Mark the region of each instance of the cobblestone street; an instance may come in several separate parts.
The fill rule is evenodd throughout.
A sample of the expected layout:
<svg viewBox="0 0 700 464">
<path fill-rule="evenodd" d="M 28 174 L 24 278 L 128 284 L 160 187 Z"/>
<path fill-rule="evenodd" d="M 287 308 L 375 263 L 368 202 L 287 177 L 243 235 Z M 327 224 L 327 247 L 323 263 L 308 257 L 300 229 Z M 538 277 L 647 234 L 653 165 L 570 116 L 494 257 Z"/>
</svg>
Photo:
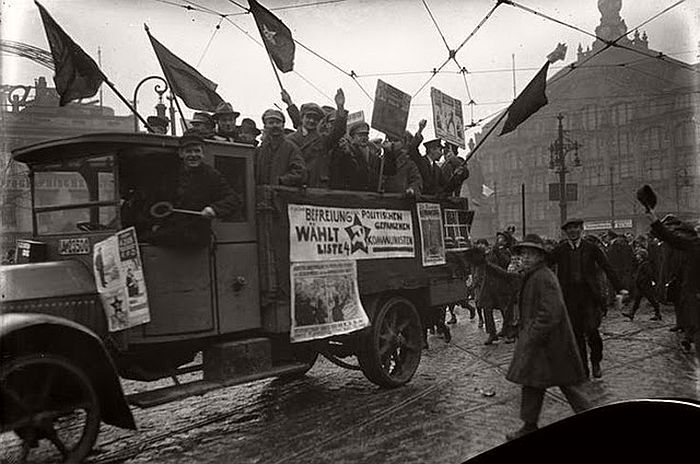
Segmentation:
<svg viewBox="0 0 700 464">
<path fill-rule="evenodd" d="M 269 380 L 225 389 L 147 410 L 134 409 L 140 431 L 132 433 L 104 426 L 90 462 L 146 463 L 150 462 L 341 463 L 461 462 L 502 443 L 505 432 L 518 426 L 519 387 L 506 381 L 504 376 L 512 354 L 513 345 L 500 342 L 490 346 L 482 345 L 486 335 L 468 315 L 468 311 L 457 308 L 458 324 L 453 327 L 453 341 L 447 345 L 440 337 L 432 337 L 417 374 L 407 386 L 393 390 L 378 389 L 359 372 L 343 370 L 321 358 L 305 378 L 293 381 Z M 652 322 L 644 309 L 632 323 L 615 312 L 603 321 L 604 354 L 602 379 L 588 382 L 585 388 L 595 405 L 636 398 L 663 397 L 700 398 L 700 385 L 693 359 L 680 351 L 677 335 L 668 331 L 673 323 L 672 310 L 666 307 L 663 322 Z M 546 399 L 540 425 L 554 422 L 572 414 L 561 393 L 553 388 Z M 127 383 L 127 392 L 134 392 L 146 384 Z"/>
</svg>

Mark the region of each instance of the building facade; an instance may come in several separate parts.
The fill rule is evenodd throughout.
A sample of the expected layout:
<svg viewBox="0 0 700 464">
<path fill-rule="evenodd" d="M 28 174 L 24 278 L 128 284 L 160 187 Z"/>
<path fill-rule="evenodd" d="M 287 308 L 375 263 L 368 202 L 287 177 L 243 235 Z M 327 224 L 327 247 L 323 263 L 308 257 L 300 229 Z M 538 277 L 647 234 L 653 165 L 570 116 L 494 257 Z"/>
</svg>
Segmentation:
<svg viewBox="0 0 700 464">
<path fill-rule="evenodd" d="M 549 103 L 509 134 L 486 141 L 477 155 L 485 184 L 496 191 L 490 198 L 477 198 L 477 212 L 472 232 L 473 237 L 488 237 L 511 224 L 521 231 L 522 203 L 521 187 L 525 185 L 526 231 L 558 239 L 560 222 L 559 202 L 550 200 L 549 184 L 558 184 L 550 147 L 558 137 L 558 115 L 563 115 L 562 123 L 566 140 L 580 146 L 567 155 L 567 184 L 576 184 L 577 199 L 567 203 L 568 217 L 582 217 L 586 230 L 601 231 L 613 228 L 620 232 L 642 233 L 648 231 L 648 223 L 635 196 L 636 190 L 644 184 L 650 184 L 659 196 L 658 210 L 662 213 L 673 213 L 690 220 L 700 220 L 700 155 L 698 151 L 700 94 L 700 66 L 678 61 L 649 48 L 649 37 L 636 31 L 631 38 L 625 37 L 617 42 L 621 47 L 609 47 L 598 39 L 585 49 L 579 43 L 576 62 L 561 69 L 548 80 L 546 91 Z M 598 37 L 611 41 L 627 33 L 625 22 L 619 15 L 619 1 L 600 1 L 601 21 L 596 31 Z M 488 124 L 476 140 L 490 129 Z M 580 167 L 575 167 L 575 158 L 580 159 Z"/>
<path fill-rule="evenodd" d="M 46 140 L 74 136 L 90 132 L 130 132 L 134 130 L 133 118 L 129 116 L 115 116 L 113 108 L 99 106 L 95 102 L 85 103 L 73 103 L 63 107 L 58 107 L 59 97 L 54 88 L 48 87 L 45 77 L 39 77 L 33 85 L 3 85 L 0 89 L 0 125 L 2 129 L 0 144 L 0 245 L 4 251 L 11 247 L 16 237 L 31 233 L 31 223 L 29 182 L 24 165 L 11 162 L 11 151 L 16 148 Z M 37 188 L 40 195 L 60 197 L 71 194 L 71 189 L 79 189 L 80 186 L 72 185 L 70 181 L 57 177 L 52 179 L 47 179 Z"/>
</svg>

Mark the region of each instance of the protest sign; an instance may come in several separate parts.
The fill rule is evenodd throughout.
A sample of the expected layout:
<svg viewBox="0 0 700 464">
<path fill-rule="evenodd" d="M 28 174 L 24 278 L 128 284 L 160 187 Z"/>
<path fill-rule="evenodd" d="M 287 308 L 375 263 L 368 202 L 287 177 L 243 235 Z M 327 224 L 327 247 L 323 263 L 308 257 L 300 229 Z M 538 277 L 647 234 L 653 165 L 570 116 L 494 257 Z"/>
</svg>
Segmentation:
<svg viewBox="0 0 700 464">
<path fill-rule="evenodd" d="M 451 97 L 434 88 L 431 88 L 431 98 L 433 113 L 433 120 L 435 131 L 435 137 L 458 146 L 465 150 L 464 126 L 462 105 L 461 101 Z"/>
<path fill-rule="evenodd" d="M 149 322 L 150 314 L 142 264 L 135 229 L 132 227 L 121 231 L 103 241 L 95 243 L 93 251 L 93 270 L 98 293 L 105 311 L 109 331 L 113 332 Z"/>
<path fill-rule="evenodd" d="M 360 259 L 372 259 L 414 257 L 415 253 L 411 212 L 406 210 L 367 209 L 359 208 L 339 208 L 319 206 L 288 204 L 290 256 L 290 262 Z"/>
<path fill-rule="evenodd" d="M 433 203 L 416 203 L 421 236 L 422 248 L 422 262 L 423 266 L 428 266 L 441 265 L 446 263 L 446 259 L 443 226 L 441 214 L 440 205 Z"/>
<path fill-rule="evenodd" d="M 290 337 L 292 342 L 300 342 L 349 333 L 369 326 L 369 319 L 362 306 L 358 290 L 356 261 L 348 260 L 344 261 L 295 263 L 291 267 L 291 289 L 292 325 Z"/>
<path fill-rule="evenodd" d="M 386 134 L 399 138 L 403 138 L 406 129 L 410 106 L 411 99 L 410 95 L 378 79 L 372 117 L 371 127 Z"/>
</svg>

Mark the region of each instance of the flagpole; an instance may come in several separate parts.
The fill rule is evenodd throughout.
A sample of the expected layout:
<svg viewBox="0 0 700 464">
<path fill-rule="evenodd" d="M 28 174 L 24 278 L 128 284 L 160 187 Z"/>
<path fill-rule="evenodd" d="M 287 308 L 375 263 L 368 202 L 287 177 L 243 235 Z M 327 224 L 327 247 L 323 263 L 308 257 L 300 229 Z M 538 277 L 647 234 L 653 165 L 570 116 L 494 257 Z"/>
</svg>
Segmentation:
<svg viewBox="0 0 700 464">
<path fill-rule="evenodd" d="M 267 53 L 269 59 L 275 75 L 281 90 L 283 91 L 285 90 L 282 83 L 276 66 L 273 60 L 271 54 Z"/>
<path fill-rule="evenodd" d="M 478 148 L 482 145 L 488 137 L 495 129 L 498 125 L 505 117 L 510 109 L 512 105 L 512 103 L 501 115 L 485 135 L 479 141 L 475 147 L 471 151 L 465 159 L 465 163 L 471 159 L 476 152 Z"/>
<path fill-rule="evenodd" d="M 183 122 L 186 130 L 189 130 L 189 125 L 185 117 L 179 102 L 177 96 L 173 90 L 174 88 L 168 77 L 168 73 L 165 72 L 163 65 L 160 61 L 160 58 L 156 52 L 157 58 L 161 67 L 163 74 L 168 86 L 171 90 L 171 94 L 173 97 L 176 106 Z M 149 29 L 146 23 L 144 23 L 144 28 L 150 40 L 152 37 Z M 176 126 L 173 120 L 173 128 Z"/>
</svg>

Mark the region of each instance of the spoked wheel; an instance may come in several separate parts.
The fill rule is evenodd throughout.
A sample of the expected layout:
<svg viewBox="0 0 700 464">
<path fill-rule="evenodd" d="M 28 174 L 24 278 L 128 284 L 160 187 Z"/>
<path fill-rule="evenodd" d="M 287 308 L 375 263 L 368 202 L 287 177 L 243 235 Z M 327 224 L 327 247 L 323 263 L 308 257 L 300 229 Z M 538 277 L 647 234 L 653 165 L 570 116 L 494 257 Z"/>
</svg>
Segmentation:
<svg viewBox="0 0 700 464">
<path fill-rule="evenodd" d="M 409 300 L 402 297 L 392 297 L 383 304 L 377 312 L 368 333 L 358 354 L 358 359 L 363 372 L 368 379 L 379 386 L 391 388 L 399 386 L 409 382 L 417 369 L 420 362 L 422 349 L 422 328 L 419 315 L 414 305 Z"/>
<path fill-rule="evenodd" d="M 53 355 L 33 354 L 15 358 L 0 368 L 0 462 L 21 463 L 31 462 L 30 458 L 38 459 L 42 462 L 54 462 L 77 463 L 85 459 L 91 450 L 98 435 L 101 419 L 98 395 L 84 370 L 66 358 Z"/>
</svg>

